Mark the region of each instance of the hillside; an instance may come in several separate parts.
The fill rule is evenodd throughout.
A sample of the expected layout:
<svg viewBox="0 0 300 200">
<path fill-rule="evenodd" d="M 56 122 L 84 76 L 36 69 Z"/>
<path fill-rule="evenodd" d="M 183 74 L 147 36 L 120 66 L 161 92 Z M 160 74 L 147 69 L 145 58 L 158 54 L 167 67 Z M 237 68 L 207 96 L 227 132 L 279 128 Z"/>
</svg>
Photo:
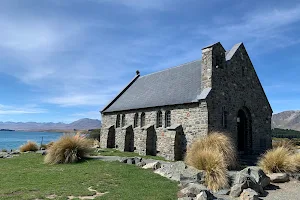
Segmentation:
<svg viewBox="0 0 300 200">
<path fill-rule="evenodd" d="M 298 110 L 293 110 L 289 111 L 285 111 L 277 114 L 274 114 L 272 117 L 272 126 L 273 128 L 288 129 L 296 130 L 300 131 L 300 111 Z"/>
<path fill-rule="evenodd" d="M 80 119 L 71 123 L 67 124 L 68 123 L 60 123 L 62 122 L 56 123 L 50 122 L 46 123 L 28 122 L 0 122 L 0 129 L 24 130 L 40 131 L 47 130 L 71 130 L 75 129 L 80 130 L 92 129 L 96 129 L 100 128 L 101 124 L 101 121 L 96 119 L 92 119 L 84 118 L 85 119 Z"/>
</svg>

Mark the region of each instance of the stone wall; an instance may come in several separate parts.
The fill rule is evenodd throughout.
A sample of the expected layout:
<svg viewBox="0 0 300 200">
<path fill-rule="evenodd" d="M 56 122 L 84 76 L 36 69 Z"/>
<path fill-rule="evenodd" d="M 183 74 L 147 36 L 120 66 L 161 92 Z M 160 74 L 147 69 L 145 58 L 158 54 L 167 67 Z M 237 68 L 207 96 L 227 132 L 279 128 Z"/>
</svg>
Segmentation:
<svg viewBox="0 0 300 200">
<path fill-rule="evenodd" d="M 157 151 L 157 155 L 165 157 L 170 160 L 174 160 L 174 144 L 176 132 L 165 127 L 165 112 L 170 109 L 171 113 L 171 125 L 181 125 L 183 133 L 184 134 L 188 145 L 196 138 L 207 135 L 208 127 L 208 118 L 206 102 L 205 101 L 197 103 L 180 105 L 151 108 L 134 110 L 121 112 L 105 113 L 102 114 L 102 127 L 100 143 L 102 148 L 106 148 L 108 131 L 111 126 L 115 127 L 117 114 L 125 114 L 125 127 L 131 125 L 133 126 L 135 113 L 138 113 L 138 127 L 133 128 L 135 152 L 145 155 L 146 149 L 145 143 L 147 136 L 147 130 L 150 126 L 154 127 L 157 140 L 156 143 Z M 119 128 L 115 128 L 116 136 L 116 145 L 120 152 L 124 150 L 124 139 L 126 132 L 124 126 Z M 163 127 L 156 128 L 156 116 L 158 111 L 162 112 Z M 140 128 L 140 118 L 143 111 L 145 114 L 145 126 Z"/>
<path fill-rule="evenodd" d="M 237 113 L 242 108 L 248 108 L 250 112 L 252 121 L 252 153 L 261 153 L 271 146 L 271 121 L 272 111 L 258 78 L 250 59 L 243 44 L 240 44 L 236 51 L 230 60 L 226 61 L 225 55 L 225 51 L 221 44 L 217 42 L 217 44 L 204 50 L 203 53 L 203 63 L 213 63 L 210 66 L 212 73 L 211 83 L 212 89 L 207 99 L 207 105 L 209 112 L 209 132 L 214 131 L 220 131 L 227 132 L 233 138 L 237 146 Z M 227 113 L 227 128 L 223 127 L 222 118 L 223 108 Z"/>
</svg>

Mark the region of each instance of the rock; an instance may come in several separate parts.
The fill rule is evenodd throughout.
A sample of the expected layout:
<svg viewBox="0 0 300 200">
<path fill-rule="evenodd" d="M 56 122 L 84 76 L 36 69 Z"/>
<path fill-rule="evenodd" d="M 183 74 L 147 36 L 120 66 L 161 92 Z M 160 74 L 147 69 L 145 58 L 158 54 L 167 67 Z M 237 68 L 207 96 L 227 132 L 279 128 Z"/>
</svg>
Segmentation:
<svg viewBox="0 0 300 200">
<path fill-rule="evenodd" d="M 127 164 L 135 164 L 135 159 L 133 158 L 128 158 L 126 161 Z"/>
<path fill-rule="evenodd" d="M 273 174 L 268 174 L 268 175 L 270 178 L 271 182 L 276 183 L 283 183 L 289 181 L 289 175 L 286 173 L 271 173 Z"/>
<path fill-rule="evenodd" d="M 13 155 L 20 154 L 20 151 L 19 150 L 15 150 L 10 153 Z"/>
<path fill-rule="evenodd" d="M 161 163 L 158 161 L 154 161 L 156 162 L 149 163 L 142 167 L 144 169 L 151 169 L 155 170 L 161 167 Z"/>
<path fill-rule="evenodd" d="M 240 199 L 243 200 L 259 200 L 259 196 L 258 193 L 253 190 L 249 188 L 245 189 L 244 189 L 240 196 Z"/>
<path fill-rule="evenodd" d="M 117 160 L 122 163 L 127 163 L 127 159 L 129 159 L 125 157 L 121 157 Z"/>
<path fill-rule="evenodd" d="M 253 177 L 248 175 L 249 176 L 244 176 L 235 180 L 238 180 L 238 182 L 233 185 L 230 192 L 230 196 L 234 197 L 238 197 L 242 192 L 245 189 L 250 188 L 254 190 L 255 191 L 260 194 L 264 194 L 265 193 L 261 185 L 258 184 Z"/>
<path fill-rule="evenodd" d="M 238 171 L 228 171 L 227 174 L 229 180 L 229 184 L 231 187 L 234 183 L 236 177 L 236 173 L 237 175 Z"/>
<path fill-rule="evenodd" d="M 143 161 L 142 161 L 138 163 L 136 163 L 136 166 L 141 167 L 145 166 L 147 164 Z"/>
<path fill-rule="evenodd" d="M 165 164 L 162 165 L 161 168 L 158 169 L 153 172 L 156 173 L 162 176 L 172 180 L 179 181 L 180 181 L 180 174 L 185 170 L 187 166 L 186 165 L 183 161 L 179 161 L 177 162 Z"/>
<path fill-rule="evenodd" d="M 241 180 L 243 180 L 245 176 L 252 176 L 258 184 L 262 186 L 263 188 L 270 184 L 270 178 L 258 167 L 254 167 L 248 167 L 244 169 L 237 173 L 235 179 L 234 183 L 241 183 Z"/>
<path fill-rule="evenodd" d="M 186 187 L 179 191 L 178 196 L 183 197 L 196 197 L 202 190 L 206 190 L 207 189 L 204 185 L 196 183 L 188 183 Z"/>
<path fill-rule="evenodd" d="M 228 195 L 230 192 L 230 188 L 225 188 L 227 189 L 222 189 L 216 192 L 215 194 L 220 195 Z"/>
<path fill-rule="evenodd" d="M 143 159 L 140 157 L 134 157 L 134 160 L 135 164 L 142 162 Z"/>
<path fill-rule="evenodd" d="M 44 155 L 46 155 L 46 150 L 40 150 L 36 151 L 36 153 Z"/>
<path fill-rule="evenodd" d="M 181 197 L 183 198 L 178 198 L 178 200 L 193 200 L 195 198 L 189 197 Z"/>
<path fill-rule="evenodd" d="M 239 197 L 243 190 L 247 188 L 247 187 L 246 183 L 241 183 L 233 185 L 230 191 L 230 194 L 228 194 L 232 197 Z"/>
<path fill-rule="evenodd" d="M 300 173 L 290 173 L 289 175 L 290 177 L 295 179 L 299 181 L 300 181 Z"/>
<path fill-rule="evenodd" d="M 196 197 L 196 200 L 212 200 L 216 198 L 207 190 L 205 190 L 201 191 Z"/>
<path fill-rule="evenodd" d="M 188 183 L 196 183 L 203 184 L 205 181 L 205 171 L 203 170 L 199 170 L 193 167 L 189 166 L 184 170 L 183 170 L 181 174 L 180 175 L 180 182 L 183 187 Z"/>
</svg>

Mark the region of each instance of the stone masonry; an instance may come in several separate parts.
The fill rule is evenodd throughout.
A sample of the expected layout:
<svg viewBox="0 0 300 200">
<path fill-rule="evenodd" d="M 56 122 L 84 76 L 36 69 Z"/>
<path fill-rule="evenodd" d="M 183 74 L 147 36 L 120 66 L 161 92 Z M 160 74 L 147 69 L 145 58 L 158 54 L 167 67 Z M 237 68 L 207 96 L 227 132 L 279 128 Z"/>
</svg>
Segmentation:
<svg viewBox="0 0 300 200">
<path fill-rule="evenodd" d="M 271 147 L 271 122 L 272 110 L 261 85 L 250 59 L 243 44 L 241 43 L 234 46 L 231 50 L 226 52 L 220 42 L 202 49 L 201 72 L 201 94 L 197 102 L 186 103 L 177 105 L 171 105 L 142 108 L 109 112 L 102 111 L 102 125 L 100 142 L 102 148 L 106 148 L 109 130 L 115 130 L 115 147 L 121 151 L 128 150 L 128 138 L 132 138 L 132 150 L 142 155 L 148 154 L 162 156 L 170 160 L 175 160 L 182 159 L 187 148 L 197 138 L 204 137 L 212 131 L 218 131 L 228 135 L 233 138 L 235 144 L 242 153 L 253 154 L 258 154 L 264 152 L 267 148 Z M 171 111 L 171 127 L 165 127 L 165 111 Z M 117 114 L 121 120 L 124 113 L 125 115 L 125 122 L 123 127 L 116 127 Z M 157 112 L 162 111 L 162 127 L 157 127 Z M 145 113 L 145 126 L 140 127 L 141 113 Z M 138 126 L 134 128 L 134 117 L 137 112 L 138 116 Z"/>
</svg>

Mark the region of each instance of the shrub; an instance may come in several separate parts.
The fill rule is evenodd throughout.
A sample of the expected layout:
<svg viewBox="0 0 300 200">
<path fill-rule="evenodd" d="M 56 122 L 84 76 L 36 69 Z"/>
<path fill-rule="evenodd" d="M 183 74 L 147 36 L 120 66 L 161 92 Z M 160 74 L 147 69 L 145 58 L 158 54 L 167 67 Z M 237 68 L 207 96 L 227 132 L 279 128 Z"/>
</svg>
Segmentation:
<svg viewBox="0 0 300 200">
<path fill-rule="evenodd" d="M 275 148 L 280 147 L 284 147 L 290 150 L 290 151 L 294 151 L 296 149 L 296 145 L 295 144 L 292 140 L 286 139 L 280 139 L 282 140 L 272 141 L 272 147 Z"/>
<path fill-rule="evenodd" d="M 192 166 L 198 169 L 206 171 L 206 184 L 210 190 L 215 191 L 228 186 L 227 168 L 235 168 L 237 164 L 236 153 L 232 140 L 228 137 L 222 133 L 216 132 L 210 134 L 206 137 L 196 140 L 187 151 L 185 160 L 187 164 Z"/>
<path fill-rule="evenodd" d="M 219 132 L 215 132 L 210 134 L 206 137 L 201 138 L 195 141 L 188 150 L 186 160 L 194 159 L 192 155 L 196 153 L 200 150 L 204 149 L 208 149 L 212 151 L 217 151 L 221 152 L 224 158 L 225 165 L 229 168 L 233 169 L 236 168 L 237 164 L 237 159 L 235 146 L 230 137 L 227 136 L 223 133 Z"/>
<path fill-rule="evenodd" d="M 206 171 L 205 182 L 208 188 L 212 190 L 212 191 L 216 191 L 222 188 L 224 188 L 228 186 L 227 170 L 227 167 L 224 161 L 224 159 L 223 154 L 219 151 L 212 151 L 208 149 L 203 149 L 199 150 L 194 154 L 192 159 L 187 159 L 187 163 L 192 166 L 198 169 L 204 170 Z M 189 157 L 191 156 L 187 156 L 187 158 Z"/>
<path fill-rule="evenodd" d="M 1 152 L 7 152 L 7 149 L 2 149 Z"/>
<path fill-rule="evenodd" d="M 55 142 L 52 141 L 47 144 L 43 144 L 39 147 L 45 149 L 49 149 L 53 144 Z"/>
<path fill-rule="evenodd" d="M 258 161 L 258 166 L 262 168 L 266 173 L 270 173 L 287 172 L 292 172 L 296 171 L 296 165 L 294 161 L 293 153 L 291 152 L 289 148 L 281 146 L 269 150 L 264 154 L 262 156 Z"/>
<path fill-rule="evenodd" d="M 35 142 L 29 141 L 28 142 L 20 147 L 20 152 L 35 151 L 39 150 L 38 149 L 38 146 Z"/>
<path fill-rule="evenodd" d="M 294 162 L 296 166 L 296 170 L 300 172 L 300 153 L 297 153 L 293 155 L 293 162 Z"/>
<path fill-rule="evenodd" d="M 68 163 L 73 163 L 78 161 L 84 158 L 85 155 L 89 153 L 91 149 L 92 143 L 90 140 L 83 138 L 77 135 L 75 136 L 65 135 L 67 136 L 62 136 L 58 141 L 54 142 L 52 146 L 48 149 L 48 153 L 45 157 L 45 163 L 51 164 Z"/>
</svg>

